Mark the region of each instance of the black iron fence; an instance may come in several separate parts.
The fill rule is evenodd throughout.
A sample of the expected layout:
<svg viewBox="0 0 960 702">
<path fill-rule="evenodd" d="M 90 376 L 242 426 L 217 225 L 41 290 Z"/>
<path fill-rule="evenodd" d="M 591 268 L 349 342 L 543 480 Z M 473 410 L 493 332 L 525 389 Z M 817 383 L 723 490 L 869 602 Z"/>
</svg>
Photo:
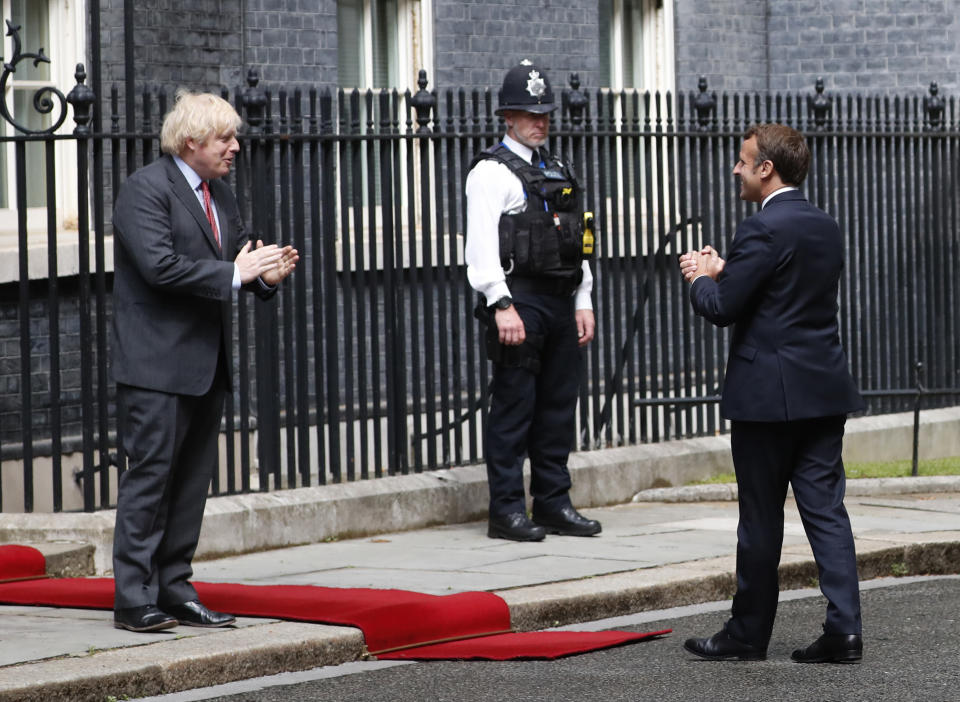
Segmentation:
<svg viewBox="0 0 960 702">
<path fill-rule="evenodd" d="M 235 316 L 236 392 L 227 402 L 215 495 L 365 479 L 481 461 L 488 376 L 463 265 L 464 177 L 473 154 L 502 136 L 490 92 L 429 91 L 423 74 L 418 92 L 266 91 L 252 72 L 247 87 L 229 95 L 247 124 L 232 179 L 252 230 L 266 241 L 292 242 L 302 253 L 301 265 L 272 303 L 239 297 Z M 924 406 L 951 404 L 960 384 L 960 305 L 957 276 L 960 131 L 955 100 L 936 95 L 889 98 L 851 95 L 761 95 L 700 93 L 675 95 L 583 91 L 573 75 L 553 126 L 550 147 L 575 163 L 598 228 L 594 297 L 599 335 L 582 356 L 578 436 L 570 438 L 582 450 L 725 432 L 715 401 L 722 383 L 727 335 L 692 315 L 675 255 L 708 242 L 725 250 L 737 223 L 755 207 L 740 201 L 731 172 L 743 130 L 754 121 L 785 121 L 806 132 L 815 158 L 805 189 L 812 201 L 839 218 L 847 255 L 840 302 L 842 338 L 872 414 L 914 409 L 914 364 L 925 367 Z M 15 151 L 18 279 L 0 286 L 3 339 L 0 454 L 3 511 L 94 509 L 110 506 L 124 461 L 115 435 L 109 365 L 111 197 L 128 173 L 158 156 L 158 125 L 172 97 L 147 89 L 137 99 L 139 132 L 121 131 L 118 89 L 102 100 L 86 88 L 81 66 L 69 96 L 49 90 L 37 107 L 65 117 L 71 103 L 75 129 L 70 136 L 20 129 L 0 141 Z M 27 221 L 28 173 L 41 169 L 45 177 L 44 267 Z M 75 193 L 76 219 L 67 229 L 55 206 L 64 190 Z M 76 270 L 64 275 L 61 255 L 71 243 Z M 91 113 L 103 105 L 105 131 L 91 130 Z M 58 142 L 74 144 L 74 157 L 56 160 Z M 40 164 L 25 155 L 38 144 L 46 156 Z"/>
</svg>

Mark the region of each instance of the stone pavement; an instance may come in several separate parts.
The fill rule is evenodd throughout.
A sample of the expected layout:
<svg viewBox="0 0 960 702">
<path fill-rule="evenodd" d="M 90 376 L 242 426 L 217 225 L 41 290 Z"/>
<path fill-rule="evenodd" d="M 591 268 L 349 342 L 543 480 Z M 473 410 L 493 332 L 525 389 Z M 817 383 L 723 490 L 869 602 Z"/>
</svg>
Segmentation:
<svg viewBox="0 0 960 702">
<path fill-rule="evenodd" d="M 540 543 L 518 543 L 487 539 L 485 522 L 471 522 L 273 550 L 195 563 L 195 579 L 259 584 L 313 584 L 322 586 L 404 588 L 438 594 L 472 590 L 495 590 L 508 602 L 515 629 L 532 630 L 640 611 L 728 598 L 733 593 L 737 506 L 734 501 L 638 502 L 581 510 L 603 522 L 604 532 L 595 538 L 551 537 Z M 292 670 L 299 670 L 357 660 L 364 655 L 362 634 L 351 628 L 245 618 L 233 629 L 206 630 L 182 627 L 152 634 L 136 634 L 112 628 L 112 612 L 0 606 L 0 701 L 108 700 L 148 696 Z M 851 490 L 847 502 L 855 531 L 862 578 L 895 575 L 960 572 L 960 477 L 938 481 L 935 493 L 911 494 L 911 478 L 899 479 L 899 495 L 891 486 L 871 488 L 866 481 Z M 793 502 L 788 500 L 781 578 L 783 588 L 809 587 L 817 575 Z M 53 555 L 53 546 L 44 546 L 55 564 L 70 554 Z"/>
</svg>

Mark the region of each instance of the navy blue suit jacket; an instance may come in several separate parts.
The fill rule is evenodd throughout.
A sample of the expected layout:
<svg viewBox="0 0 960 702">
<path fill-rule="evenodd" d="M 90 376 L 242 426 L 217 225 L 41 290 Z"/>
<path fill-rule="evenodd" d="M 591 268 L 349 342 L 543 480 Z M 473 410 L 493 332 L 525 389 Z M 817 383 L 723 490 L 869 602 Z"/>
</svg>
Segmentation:
<svg viewBox="0 0 960 702">
<path fill-rule="evenodd" d="M 808 202 L 798 189 L 778 194 L 759 212 L 743 221 L 738 227 L 722 273 L 715 282 L 707 276 L 699 277 L 690 288 L 694 311 L 719 327 L 734 324 L 721 403 L 721 415 L 730 420 L 767 422 L 788 421 L 845 414 L 862 409 L 864 404 L 849 372 L 846 356 L 840 342 L 837 316 L 839 279 L 843 265 L 843 250 L 840 230 L 834 219 Z"/>
</svg>

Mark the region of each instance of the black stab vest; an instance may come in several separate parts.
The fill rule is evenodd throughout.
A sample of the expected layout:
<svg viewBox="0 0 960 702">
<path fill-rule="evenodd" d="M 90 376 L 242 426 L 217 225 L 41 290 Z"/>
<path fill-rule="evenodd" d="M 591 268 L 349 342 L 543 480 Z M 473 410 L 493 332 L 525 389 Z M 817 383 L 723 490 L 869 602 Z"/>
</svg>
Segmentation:
<svg viewBox="0 0 960 702">
<path fill-rule="evenodd" d="M 515 214 L 502 214 L 499 223 L 500 259 L 509 281 L 520 279 L 535 279 L 542 282 L 544 290 L 561 294 L 571 294 L 582 280 L 583 232 L 582 191 L 571 169 L 542 148 L 538 148 L 544 167 L 533 166 L 501 143 L 480 153 L 471 164 L 471 168 L 482 160 L 492 159 L 504 164 L 521 181 L 526 197 L 526 210 Z"/>
</svg>

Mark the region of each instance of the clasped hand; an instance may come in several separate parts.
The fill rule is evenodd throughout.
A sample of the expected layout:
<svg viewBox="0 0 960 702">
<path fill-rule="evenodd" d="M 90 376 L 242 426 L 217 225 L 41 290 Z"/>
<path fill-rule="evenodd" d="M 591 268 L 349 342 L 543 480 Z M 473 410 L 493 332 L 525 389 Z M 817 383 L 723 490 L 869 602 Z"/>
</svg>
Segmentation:
<svg viewBox="0 0 960 702">
<path fill-rule="evenodd" d="M 292 273 L 299 259 L 297 250 L 289 245 L 282 247 L 276 244 L 264 245 L 262 241 L 258 240 L 254 248 L 249 240 L 236 257 L 235 262 L 239 270 L 241 283 L 246 284 L 258 278 L 268 285 L 273 286 L 278 284 Z"/>
<path fill-rule="evenodd" d="M 706 275 L 715 280 L 724 269 L 725 261 L 712 246 L 707 245 L 698 251 L 693 250 L 679 255 L 679 265 L 682 274 L 687 281 L 692 283 L 694 279 L 702 275 Z"/>
</svg>

